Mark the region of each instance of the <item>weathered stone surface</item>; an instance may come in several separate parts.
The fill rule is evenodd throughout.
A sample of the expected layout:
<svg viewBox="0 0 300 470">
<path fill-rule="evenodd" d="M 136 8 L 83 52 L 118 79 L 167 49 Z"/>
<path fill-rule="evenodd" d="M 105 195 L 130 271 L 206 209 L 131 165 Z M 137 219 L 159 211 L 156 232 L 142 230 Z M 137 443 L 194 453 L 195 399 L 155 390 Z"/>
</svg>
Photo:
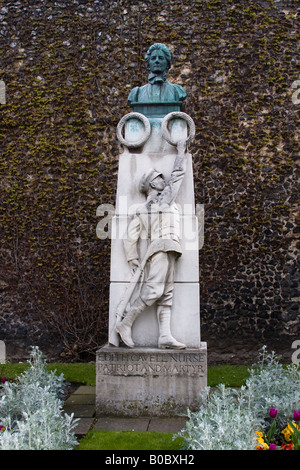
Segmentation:
<svg viewBox="0 0 300 470">
<path fill-rule="evenodd" d="M 2 80 L 0 80 L 0 105 L 2 104 L 6 104 L 6 86 L 4 81 Z"/>
<path fill-rule="evenodd" d="M 107 417 L 99 417 L 96 422 L 93 428 L 95 430 L 118 431 L 128 431 L 147 432 L 149 425 L 149 418 L 145 418 L 139 417 L 139 419 L 133 419 L 129 417 L 123 418 L 125 417 L 113 417 L 115 418 Z"/>
<path fill-rule="evenodd" d="M 93 424 L 94 418 L 92 417 L 80 417 L 79 421 L 76 424 L 73 430 L 76 436 L 81 437 L 87 434 L 88 432 L 91 428 Z"/>
<path fill-rule="evenodd" d="M 200 392 L 207 384 L 207 356 L 206 343 L 201 343 L 200 349 L 189 349 L 180 351 L 172 350 L 162 350 L 146 348 L 136 348 L 132 350 L 125 348 L 115 348 L 107 345 L 97 351 L 96 364 L 97 375 L 96 392 L 96 415 L 153 416 L 175 416 L 186 411 L 187 406 L 193 409 L 197 407 Z"/>
<path fill-rule="evenodd" d="M 74 413 L 75 416 L 79 418 L 90 418 L 94 417 L 95 413 L 95 405 L 91 405 L 83 403 L 84 404 L 75 404 L 67 405 L 67 404 L 63 407 L 64 411 L 68 414 Z"/>
<path fill-rule="evenodd" d="M 117 308 L 130 285 L 132 274 L 127 258 L 133 254 L 125 252 L 131 219 L 144 210 L 147 220 L 141 223 L 144 229 L 146 221 L 149 229 L 139 234 L 139 239 L 134 242 L 134 256 L 142 263 L 147 257 L 149 246 L 158 241 L 176 239 L 182 253 L 174 265 L 174 290 L 172 296 L 172 301 L 168 300 L 166 305 L 171 311 L 171 330 L 179 342 L 189 348 L 200 348 L 200 313 L 198 252 L 199 248 L 198 223 L 195 211 L 192 156 L 188 153 L 187 142 L 191 140 L 194 134 L 194 123 L 188 115 L 181 113 L 169 114 L 164 119 L 160 118 L 152 119 L 150 124 L 146 116 L 135 113 L 128 114 L 121 118 L 117 127 L 117 137 L 124 147 L 119 159 L 118 181 L 116 203 L 116 214 L 112 222 L 111 274 L 109 321 L 110 342 L 118 345 L 114 334 Z M 140 182 L 144 174 L 154 169 L 164 177 L 164 187 L 170 179 L 175 178 L 174 182 L 169 186 L 166 201 L 170 199 L 170 191 L 174 192 L 173 199 L 176 205 L 175 209 L 167 202 L 163 203 L 156 215 L 145 206 L 146 196 L 140 189 Z M 161 324 L 158 313 L 159 297 L 154 305 L 149 306 L 145 297 L 146 308 L 132 326 L 135 347 L 156 347 L 159 335 L 157 323 Z M 127 300 L 132 305 L 140 295 L 141 289 L 136 288 L 131 298 Z M 186 142 L 181 157 L 175 143 L 179 141 Z M 147 277 L 147 262 L 144 276 L 135 283 L 142 288 Z M 176 170 L 176 178 L 174 171 L 177 161 L 182 161 Z M 161 227 L 154 233 L 153 227 Z M 139 142 L 137 152 L 135 142 Z M 166 214 L 166 207 L 170 208 Z"/>
<path fill-rule="evenodd" d="M 199 284 L 195 282 L 175 282 L 174 287 L 174 302 L 171 320 L 171 330 L 178 341 L 183 342 L 189 348 L 196 348 L 200 347 L 200 326 L 199 305 L 200 299 Z M 150 306 L 135 322 L 132 329 L 133 341 L 139 347 L 157 347 L 159 334 L 156 310 L 154 306 Z M 114 324 L 114 316 L 119 300 L 127 286 L 127 283 L 119 283 L 113 282 L 110 288 L 110 327 L 112 328 Z"/>
<path fill-rule="evenodd" d="M 176 433 L 183 429 L 185 427 L 187 419 L 183 417 L 176 417 L 165 419 L 167 418 L 159 417 L 154 417 L 150 420 L 148 428 L 149 433 L 150 432 L 163 432 Z"/>
</svg>

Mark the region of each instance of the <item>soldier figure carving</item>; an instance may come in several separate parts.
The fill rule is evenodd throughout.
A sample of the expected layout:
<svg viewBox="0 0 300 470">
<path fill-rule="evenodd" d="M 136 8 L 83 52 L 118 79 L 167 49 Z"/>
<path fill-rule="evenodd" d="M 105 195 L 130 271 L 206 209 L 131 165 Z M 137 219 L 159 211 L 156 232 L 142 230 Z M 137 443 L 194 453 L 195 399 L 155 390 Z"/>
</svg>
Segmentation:
<svg viewBox="0 0 300 470">
<path fill-rule="evenodd" d="M 170 179 L 167 183 L 162 174 L 152 168 L 143 176 L 140 185 L 140 189 L 147 197 L 145 204 L 138 208 L 136 215 L 129 224 L 128 231 L 128 237 L 124 242 L 124 247 L 127 260 L 133 274 L 140 264 L 137 246 L 138 241 L 140 237 L 147 237 L 149 244 L 146 257 L 144 282 L 142 284 L 139 297 L 133 303 L 122 321 L 117 323 L 116 330 L 125 344 L 129 347 L 134 347 L 131 332 L 131 328 L 136 318 L 147 308 L 156 302 L 159 331 L 158 347 L 162 348 L 185 349 L 185 345 L 179 342 L 172 336 L 170 327 L 174 284 L 174 272 L 176 259 L 181 255 L 180 236 L 180 214 L 175 200 L 185 173 L 184 154 L 180 153 L 176 159 Z"/>
</svg>

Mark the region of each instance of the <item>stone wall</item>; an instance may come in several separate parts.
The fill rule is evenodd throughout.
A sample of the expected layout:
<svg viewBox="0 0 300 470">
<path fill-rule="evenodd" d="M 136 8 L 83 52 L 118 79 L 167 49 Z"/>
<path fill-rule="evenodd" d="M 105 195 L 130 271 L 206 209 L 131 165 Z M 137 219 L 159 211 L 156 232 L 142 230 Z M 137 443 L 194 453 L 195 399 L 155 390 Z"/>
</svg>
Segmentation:
<svg viewBox="0 0 300 470">
<path fill-rule="evenodd" d="M 205 206 L 205 241 L 199 254 L 200 268 L 202 341 L 207 341 L 209 362 L 250 362 L 264 344 L 290 358 L 292 341 L 300 338 L 297 256 L 299 244 L 296 220 L 298 207 L 299 103 L 295 82 L 299 79 L 299 6 L 297 1 L 206 0 L 136 1 L 47 0 L 0 1 L 0 79 L 6 83 L 6 104 L 0 104 L 1 174 L 0 241 L 0 339 L 5 340 L 9 357 L 19 359 L 25 355 L 29 344 L 40 343 L 46 352 L 66 360 L 85 360 L 106 340 L 107 327 L 110 254 L 110 239 L 98 240 L 95 231 L 99 219 L 95 211 L 100 204 L 115 204 L 119 147 L 114 133 L 120 117 L 131 111 L 126 102 L 129 90 L 145 81 L 147 74 L 143 57 L 152 42 L 166 42 L 175 56 L 169 79 L 184 86 L 188 94 L 185 109 L 195 122 L 197 130 L 196 138 L 189 151 L 193 154 L 196 202 Z"/>
</svg>

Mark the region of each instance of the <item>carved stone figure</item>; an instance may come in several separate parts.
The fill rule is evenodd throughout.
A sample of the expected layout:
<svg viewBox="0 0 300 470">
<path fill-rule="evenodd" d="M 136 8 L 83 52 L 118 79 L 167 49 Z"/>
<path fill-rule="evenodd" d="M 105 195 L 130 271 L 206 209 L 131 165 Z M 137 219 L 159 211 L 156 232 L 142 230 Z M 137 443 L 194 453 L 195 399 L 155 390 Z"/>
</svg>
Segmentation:
<svg viewBox="0 0 300 470">
<path fill-rule="evenodd" d="M 182 254 L 180 243 L 180 215 L 175 200 L 185 174 L 184 153 L 180 152 L 176 158 L 170 179 L 166 182 L 162 174 L 151 167 L 143 176 L 139 188 L 147 197 L 145 204 L 139 207 L 128 228 L 128 237 L 124 241 L 125 254 L 133 275 L 140 266 L 140 262 L 137 245 L 140 237 L 147 238 L 149 243 L 146 258 L 143 262 L 145 266 L 145 277 L 142 283 L 139 296 L 130 307 L 122 321 L 116 323 L 116 331 L 128 347 L 134 347 L 131 332 L 132 325 L 136 318 L 147 308 L 156 302 L 157 308 L 157 316 L 159 327 L 159 335 L 158 344 L 159 348 L 186 349 L 185 345 L 179 342 L 172 336 L 170 327 L 174 284 L 174 271 L 176 259 Z"/>
<path fill-rule="evenodd" d="M 148 103 L 171 102 L 182 102 L 186 97 L 186 91 L 179 85 L 170 83 L 166 80 L 168 71 L 171 65 L 171 54 L 167 46 L 160 43 L 156 43 L 151 46 L 148 51 L 145 58 L 150 73 L 148 76 L 148 84 L 140 87 L 135 87 L 130 93 L 128 99 L 129 104 L 132 106 L 136 103 Z"/>
</svg>

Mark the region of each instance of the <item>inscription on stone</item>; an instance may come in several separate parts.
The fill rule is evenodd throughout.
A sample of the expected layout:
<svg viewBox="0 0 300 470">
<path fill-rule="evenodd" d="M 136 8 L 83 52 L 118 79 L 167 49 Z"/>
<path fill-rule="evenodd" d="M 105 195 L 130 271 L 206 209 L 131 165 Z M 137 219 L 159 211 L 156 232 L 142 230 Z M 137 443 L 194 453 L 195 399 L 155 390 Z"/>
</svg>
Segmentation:
<svg viewBox="0 0 300 470">
<path fill-rule="evenodd" d="M 98 354 L 97 371 L 100 375 L 115 375 L 146 376 L 150 375 L 155 376 L 167 376 L 169 375 L 202 377 L 206 372 L 206 359 L 204 354 L 197 352 L 170 353 L 150 352 L 152 353 L 128 352 L 124 353 L 120 352 L 101 352 Z"/>
</svg>

